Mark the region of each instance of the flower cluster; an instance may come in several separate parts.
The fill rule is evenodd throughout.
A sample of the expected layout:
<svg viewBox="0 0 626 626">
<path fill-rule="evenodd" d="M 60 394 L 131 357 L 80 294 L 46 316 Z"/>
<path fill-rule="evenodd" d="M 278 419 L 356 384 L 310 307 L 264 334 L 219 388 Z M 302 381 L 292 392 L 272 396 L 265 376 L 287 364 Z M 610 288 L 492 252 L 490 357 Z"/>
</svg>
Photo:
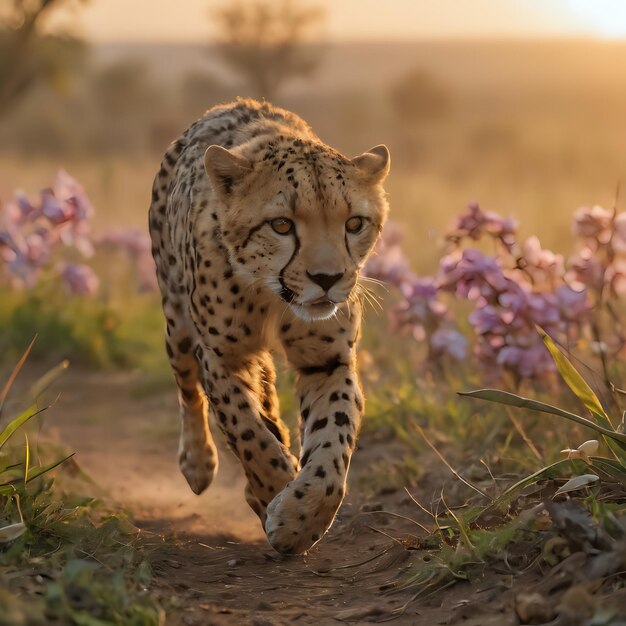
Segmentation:
<svg viewBox="0 0 626 626">
<path fill-rule="evenodd" d="M 553 336 L 568 343 L 582 337 L 588 328 L 592 309 L 604 298 L 617 296 L 626 288 L 626 214 L 615 214 L 596 207 L 577 211 L 574 217 L 574 231 L 580 240 L 579 251 L 566 261 L 563 256 L 542 247 L 538 238 L 534 236 L 519 242 L 516 223 L 493 212 L 484 212 L 474 203 L 458 218 L 446 238 L 451 250 L 440 260 L 438 272 L 433 277 L 417 277 L 410 271 L 408 261 L 402 250 L 398 227 L 392 224 L 390 234 L 384 233 L 371 260 L 365 267 L 366 274 L 400 287 L 401 302 L 392 310 L 392 328 L 409 330 L 416 339 L 427 341 L 429 358 L 447 355 L 460 360 L 466 357 L 466 339 L 454 328 L 449 300 L 464 300 L 472 305 L 468 320 L 474 332 L 472 351 L 475 358 L 491 372 L 511 371 L 517 379 L 540 377 L 555 367 L 536 330 L 539 325 Z M 495 252 L 485 253 L 480 241 L 486 238 L 495 243 Z"/>
<path fill-rule="evenodd" d="M 453 326 L 453 321 L 434 278 L 429 277 L 421 278 L 411 272 L 409 262 L 402 249 L 403 234 L 395 223 L 388 223 L 384 230 L 375 250 L 368 260 L 363 271 L 364 276 L 382 281 L 398 288 L 403 296 L 401 301 L 390 311 L 390 321 L 393 329 L 407 331 L 417 340 L 428 340 L 430 357 L 437 358 L 447 355 L 457 360 L 463 360 L 467 353 L 467 339 Z"/>
<path fill-rule="evenodd" d="M 89 295 L 98 292 L 101 280 L 89 264 L 76 261 L 92 258 L 96 249 L 121 251 L 130 259 L 140 291 L 151 291 L 157 288 L 155 269 L 151 254 L 150 238 L 147 233 L 137 229 L 115 230 L 98 237 L 92 237 L 91 226 L 94 210 L 82 187 L 64 171 L 60 171 L 57 175 L 53 186 L 42 190 L 37 200 L 33 201 L 19 191 L 0 213 L 0 285 L 4 282 L 14 288 L 34 288 L 46 274 L 57 276 L 69 293 L 77 295 Z"/>
<path fill-rule="evenodd" d="M 66 288 L 72 293 L 93 293 L 98 289 L 99 280 L 89 265 L 69 263 L 55 263 L 55 248 L 75 249 L 81 257 L 92 257 L 94 249 L 90 234 L 90 220 L 93 215 L 93 208 L 81 186 L 63 170 L 56 175 L 54 186 L 42 190 L 37 201 L 33 202 L 21 192 L 16 193 L 12 201 L 5 206 L 0 218 L 0 275 L 14 287 L 34 287 L 40 279 L 43 272 L 51 268 L 61 277 Z"/>
<path fill-rule="evenodd" d="M 597 304 L 608 298 L 615 297 L 626 294 L 626 213 L 619 213 L 595 206 L 591 208 L 584 207 L 577 210 L 574 215 L 573 231 L 581 242 L 580 250 L 569 259 L 570 278 L 591 289 Z"/>
</svg>

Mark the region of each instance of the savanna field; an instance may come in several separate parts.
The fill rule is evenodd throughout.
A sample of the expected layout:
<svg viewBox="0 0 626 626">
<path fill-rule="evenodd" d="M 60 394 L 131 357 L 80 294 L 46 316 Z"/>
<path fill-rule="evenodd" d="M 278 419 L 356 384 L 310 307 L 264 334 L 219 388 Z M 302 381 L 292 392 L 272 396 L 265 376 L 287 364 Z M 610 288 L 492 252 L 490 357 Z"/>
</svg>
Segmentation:
<svg viewBox="0 0 626 626">
<path fill-rule="evenodd" d="M 626 207 L 624 197 L 626 111 L 626 44 L 539 41 L 327 45 L 317 51 L 322 60 L 313 79 L 295 81 L 276 95 L 275 103 L 300 114 L 326 142 L 351 156 L 384 141 L 391 151 L 392 169 L 387 184 L 391 218 L 363 272 L 366 312 L 359 362 L 366 398 L 366 419 L 352 464 L 347 497 L 328 535 L 305 556 L 285 557 L 273 552 L 243 496 L 245 477 L 221 441 L 221 473 L 202 497 L 191 494 L 177 467 L 178 411 L 175 389 L 163 347 L 163 321 L 146 228 L 152 180 L 166 145 L 207 107 L 247 93 L 220 68 L 215 51 L 200 47 L 95 46 L 84 61 L 90 69 L 56 91 L 42 86 L 0 121 L 0 625 L 77 624 L 86 626 L 176 624 L 360 624 L 364 623 L 501 625 L 520 624 L 626 625 L 626 462 L 625 395 Z M 280 409 L 295 434 L 299 417 L 292 374 L 279 362 Z"/>
</svg>

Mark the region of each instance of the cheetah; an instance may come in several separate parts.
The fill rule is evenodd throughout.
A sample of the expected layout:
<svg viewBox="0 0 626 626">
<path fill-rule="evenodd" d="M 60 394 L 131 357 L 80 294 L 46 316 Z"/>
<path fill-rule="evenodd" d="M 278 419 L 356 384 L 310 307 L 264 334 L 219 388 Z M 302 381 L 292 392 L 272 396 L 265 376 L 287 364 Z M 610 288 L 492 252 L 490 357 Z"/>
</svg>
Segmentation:
<svg viewBox="0 0 626 626">
<path fill-rule="evenodd" d="M 153 183 L 149 225 L 166 323 L 166 349 L 178 388 L 181 424 L 178 464 L 191 489 L 198 495 L 209 486 L 218 468 L 217 451 L 208 426 L 209 413 L 242 465 L 247 479 L 245 499 L 259 517 L 271 546 L 280 553 L 298 554 L 307 550 L 327 532 L 345 495 L 347 473 L 361 424 L 364 400 L 355 365 L 360 326 L 359 272 L 381 232 L 389 208 L 382 185 L 391 165 L 388 149 L 382 144 L 350 160 L 322 142 L 299 116 L 264 102 L 240 99 L 211 109 L 169 146 Z M 300 410 L 301 453 L 298 459 L 290 450 L 290 434 L 280 417 L 272 354 L 281 351 L 295 371 Z"/>
</svg>

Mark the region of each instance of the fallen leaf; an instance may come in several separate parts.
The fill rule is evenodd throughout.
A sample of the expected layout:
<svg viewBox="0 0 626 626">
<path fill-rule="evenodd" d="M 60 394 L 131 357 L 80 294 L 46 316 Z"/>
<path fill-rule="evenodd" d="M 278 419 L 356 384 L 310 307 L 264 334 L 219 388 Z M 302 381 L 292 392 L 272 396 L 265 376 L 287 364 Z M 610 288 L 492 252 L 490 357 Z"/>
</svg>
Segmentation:
<svg viewBox="0 0 626 626">
<path fill-rule="evenodd" d="M 569 480 L 560 488 L 556 491 L 555 496 L 560 495 L 581 489 L 590 485 L 599 480 L 598 476 L 590 474 L 583 474 Z"/>
<path fill-rule="evenodd" d="M 26 526 L 22 523 L 17 523 L 0 528 L 0 543 L 8 543 L 15 540 L 23 534 L 26 530 Z"/>
</svg>

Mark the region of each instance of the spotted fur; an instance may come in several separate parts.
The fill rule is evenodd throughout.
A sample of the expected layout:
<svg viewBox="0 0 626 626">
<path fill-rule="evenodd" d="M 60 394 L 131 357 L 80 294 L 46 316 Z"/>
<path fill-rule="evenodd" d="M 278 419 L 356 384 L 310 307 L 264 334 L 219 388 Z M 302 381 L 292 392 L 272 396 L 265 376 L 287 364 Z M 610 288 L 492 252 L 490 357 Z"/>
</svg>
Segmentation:
<svg viewBox="0 0 626 626">
<path fill-rule="evenodd" d="M 248 482 L 245 497 L 262 522 L 271 546 L 283 553 L 301 553 L 318 541 L 330 526 L 345 494 L 347 473 L 359 431 L 364 401 L 355 366 L 355 348 L 360 328 L 361 311 L 358 296 L 358 272 L 377 239 L 388 211 L 381 183 L 389 170 L 389 151 L 381 145 L 351 160 L 321 142 L 298 116 L 265 103 L 239 100 L 211 109 L 168 148 L 154 182 L 150 212 L 150 230 L 166 322 L 166 349 L 179 390 L 181 422 L 179 465 L 192 490 L 198 495 L 211 484 L 219 462 L 207 421 L 209 412 L 243 466 Z M 272 352 L 281 349 L 296 372 L 301 411 L 301 453 L 299 459 L 290 452 L 289 431 L 280 419 Z"/>
</svg>

